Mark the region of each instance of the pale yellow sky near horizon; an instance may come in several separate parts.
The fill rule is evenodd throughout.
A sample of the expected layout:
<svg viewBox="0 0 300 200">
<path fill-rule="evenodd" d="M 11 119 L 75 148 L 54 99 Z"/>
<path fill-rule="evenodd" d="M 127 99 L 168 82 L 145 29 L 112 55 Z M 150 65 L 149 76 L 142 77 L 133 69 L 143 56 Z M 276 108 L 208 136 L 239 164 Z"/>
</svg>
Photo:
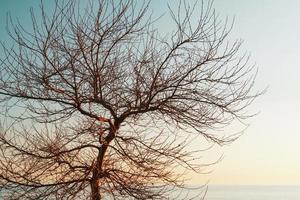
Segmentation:
<svg viewBox="0 0 300 200">
<path fill-rule="evenodd" d="M 300 98 L 300 23 L 298 22 L 300 18 L 300 1 L 294 0 L 287 1 L 281 0 L 258 0 L 252 1 L 226 0 L 215 0 L 215 7 L 222 16 L 235 16 L 235 22 L 233 35 L 244 40 L 243 48 L 251 53 L 251 60 L 254 61 L 259 69 L 256 85 L 257 89 L 268 85 L 268 92 L 256 100 L 249 110 L 259 111 L 258 115 L 247 121 L 250 125 L 243 135 L 236 141 L 230 145 L 217 150 L 213 150 L 209 154 L 224 154 L 222 161 L 213 167 L 213 172 L 208 175 L 202 176 L 203 180 L 208 180 L 210 184 L 245 185 L 245 184 L 256 185 L 300 185 L 300 127 L 299 129 Z M 201 175 L 199 178 L 194 178 L 192 182 L 197 182 L 201 179 Z"/>
<path fill-rule="evenodd" d="M 223 159 L 215 165 L 208 167 L 203 172 L 212 171 L 204 175 L 192 175 L 190 184 L 204 184 L 202 183 L 233 185 L 300 185 L 300 130 L 299 126 L 300 98 L 300 23 L 296 24 L 300 18 L 300 1 L 294 0 L 255 0 L 251 1 L 231 0 L 214 0 L 214 7 L 221 18 L 234 18 L 234 26 L 230 37 L 244 40 L 242 50 L 251 54 L 251 60 L 259 69 L 255 87 L 259 89 L 268 88 L 267 93 L 257 99 L 249 108 L 249 112 L 259 112 L 256 116 L 246 121 L 249 126 L 241 137 L 230 145 L 222 147 L 215 147 L 203 154 L 204 163 L 214 162 L 222 155 Z M 242 129 L 232 126 L 227 128 L 225 132 L 235 132 Z M 161 4 L 159 0 L 155 0 L 156 5 Z M 170 0 L 166 2 L 174 2 Z"/>
<path fill-rule="evenodd" d="M 230 145 L 223 147 L 214 147 L 203 155 L 206 162 L 214 162 L 219 156 L 223 155 L 222 161 L 208 168 L 213 171 L 206 175 L 193 176 L 191 183 L 196 184 L 206 183 L 213 184 L 242 185 L 300 185 L 300 130 L 299 126 L 300 100 L 300 6 L 300 0 L 254 0 L 250 1 L 232 0 L 214 0 L 214 7 L 221 17 L 236 17 L 231 37 L 244 39 L 244 43 L 242 49 L 251 53 L 251 62 L 256 64 L 259 70 L 255 88 L 262 89 L 268 86 L 268 90 L 266 94 L 257 99 L 249 109 L 259 114 L 247 121 L 250 125 L 243 135 L 236 141 Z M 5 25 L 5 15 L 9 10 L 14 17 L 27 17 L 23 20 L 31 19 L 28 12 L 29 7 L 35 5 L 33 0 L 24 1 L 16 0 L 12 1 L 0 0 L 0 8 L 1 20 L 0 34 L 1 40 L 6 38 Z M 162 12 L 167 10 L 167 2 L 174 2 L 171 0 L 152 0 L 153 11 Z"/>
</svg>

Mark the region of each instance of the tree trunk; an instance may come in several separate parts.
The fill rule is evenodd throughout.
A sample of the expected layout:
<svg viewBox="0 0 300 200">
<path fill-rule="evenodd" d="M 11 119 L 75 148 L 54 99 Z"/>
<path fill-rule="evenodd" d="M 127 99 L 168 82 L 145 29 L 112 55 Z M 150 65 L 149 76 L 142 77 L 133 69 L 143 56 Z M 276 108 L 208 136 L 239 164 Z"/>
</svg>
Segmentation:
<svg viewBox="0 0 300 200">
<path fill-rule="evenodd" d="M 115 128 L 112 128 L 109 133 L 105 139 L 105 141 L 102 145 L 99 151 L 95 165 L 93 167 L 91 185 L 91 200 L 99 200 L 101 199 L 100 186 L 100 179 L 103 178 L 103 174 L 102 167 L 104 156 L 110 142 L 115 138 L 115 134 L 116 130 Z"/>
<path fill-rule="evenodd" d="M 101 198 L 99 183 L 99 178 L 96 177 L 98 176 L 94 176 L 94 171 L 93 173 L 93 177 L 91 183 L 91 200 L 100 200 Z"/>
</svg>

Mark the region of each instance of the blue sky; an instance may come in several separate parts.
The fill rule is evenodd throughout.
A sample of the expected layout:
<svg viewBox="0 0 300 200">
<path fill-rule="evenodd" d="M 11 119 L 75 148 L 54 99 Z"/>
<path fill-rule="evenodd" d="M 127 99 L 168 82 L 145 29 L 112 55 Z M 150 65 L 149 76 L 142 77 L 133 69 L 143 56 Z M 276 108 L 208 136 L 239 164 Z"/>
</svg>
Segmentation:
<svg viewBox="0 0 300 200">
<path fill-rule="evenodd" d="M 216 184 L 300 184 L 300 140 L 299 116 L 300 110 L 300 29 L 300 1 L 294 0 L 254 0 L 250 1 L 232 0 L 215 0 L 214 7 L 221 17 L 235 18 L 235 22 L 231 37 L 245 40 L 241 51 L 251 53 L 251 62 L 256 64 L 259 69 L 256 86 L 259 90 L 268 86 L 268 92 L 257 100 L 249 109 L 255 112 L 259 111 L 258 115 L 247 121 L 250 125 L 243 136 L 231 145 L 221 148 L 216 147 L 207 153 L 207 158 L 215 159 L 218 155 L 224 154 L 224 159 L 213 168 L 213 172 L 208 175 L 196 177 L 192 181 L 198 183 L 199 179 Z M 0 39 L 7 42 L 7 34 L 5 30 L 5 21 L 6 13 L 10 12 L 13 17 L 17 17 L 26 27 L 30 21 L 29 7 L 38 8 L 39 1 L 33 0 L 0 0 Z M 172 6 L 179 0 L 153 0 L 151 7 L 154 13 L 158 15 L 165 13 L 168 1 Z M 164 30 L 169 29 L 168 17 L 163 16 Z M 46 1 L 46 5 L 51 5 L 51 1 Z"/>
</svg>

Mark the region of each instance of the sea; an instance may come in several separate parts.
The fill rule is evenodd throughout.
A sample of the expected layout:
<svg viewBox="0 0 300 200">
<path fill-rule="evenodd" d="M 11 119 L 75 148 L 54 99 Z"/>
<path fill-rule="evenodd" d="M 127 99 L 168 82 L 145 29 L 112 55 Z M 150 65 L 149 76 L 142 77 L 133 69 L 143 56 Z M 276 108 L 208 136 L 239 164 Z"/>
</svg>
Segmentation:
<svg viewBox="0 0 300 200">
<path fill-rule="evenodd" d="M 200 186 L 191 186 L 192 190 L 181 191 L 180 194 L 175 191 L 170 195 L 170 199 L 187 200 L 193 199 L 196 200 L 300 200 L 300 186 L 253 186 L 255 185 L 247 186 L 235 186 L 214 185 L 210 185 L 206 187 Z M 0 200 L 4 199 L 0 195 Z"/>
<path fill-rule="evenodd" d="M 209 185 L 207 189 L 206 195 L 204 199 L 207 200 L 300 200 L 300 186 L 263 186 L 252 186 L 254 185 L 248 186 L 233 186 Z M 197 193 L 194 190 L 193 193 Z"/>
</svg>

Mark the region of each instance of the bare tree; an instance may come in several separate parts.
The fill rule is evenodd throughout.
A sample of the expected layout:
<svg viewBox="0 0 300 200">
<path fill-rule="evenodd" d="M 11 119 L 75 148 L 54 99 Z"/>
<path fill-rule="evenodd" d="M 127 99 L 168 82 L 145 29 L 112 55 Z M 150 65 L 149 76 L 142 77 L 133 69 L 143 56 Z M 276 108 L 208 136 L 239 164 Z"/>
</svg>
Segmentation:
<svg viewBox="0 0 300 200">
<path fill-rule="evenodd" d="M 42 3 L 41 13 L 38 17 L 32 11 L 32 29 L 28 30 L 19 24 L 9 21 L 8 32 L 15 45 L 11 48 L 2 43 L 3 54 L 1 61 L 0 87 L 2 116 L 2 129 L 0 135 L 0 184 L 4 198 L 15 199 L 100 199 L 106 197 L 117 199 L 133 198 L 140 199 L 160 199 L 169 198 L 170 186 L 182 187 L 185 180 L 185 171 L 201 172 L 202 166 L 197 157 L 197 151 L 187 147 L 195 136 L 202 136 L 210 141 L 221 145 L 233 141 L 236 137 L 223 137 L 213 133 L 213 129 L 229 124 L 234 120 L 246 118 L 245 109 L 258 94 L 252 92 L 256 72 L 247 63 L 247 56 L 239 55 L 240 41 L 229 43 L 228 38 L 231 28 L 225 21 L 221 22 L 216 15 L 211 2 L 197 6 L 181 2 L 177 11 L 170 11 L 174 24 L 174 31 L 165 36 L 160 35 L 150 14 L 148 1 L 143 2 L 132 0 L 121 1 L 101 0 L 96 2 L 90 1 L 86 8 L 82 9 L 82 2 L 68 1 L 63 3 L 58 1 L 52 13 L 46 12 Z M 199 13 L 198 18 L 194 19 L 195 13 Z"/>
</svg>

